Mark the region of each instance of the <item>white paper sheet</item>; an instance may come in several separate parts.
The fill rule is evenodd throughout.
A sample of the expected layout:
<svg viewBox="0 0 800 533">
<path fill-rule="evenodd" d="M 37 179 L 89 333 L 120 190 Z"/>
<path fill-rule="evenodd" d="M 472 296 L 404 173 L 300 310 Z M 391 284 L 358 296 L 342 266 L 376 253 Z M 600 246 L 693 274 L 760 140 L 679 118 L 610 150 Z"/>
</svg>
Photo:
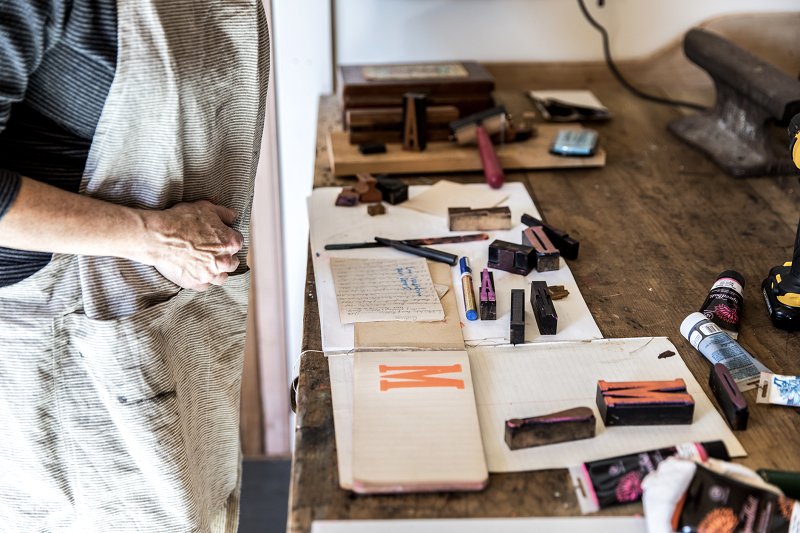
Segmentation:
<svg viewBox="0 0 800 533">
<path fill-rule="evenodd" d="M 344 353 L 325 353 L 329 368 L 333 409 L 339 480 L 340 486 L 345 489 L 352 489 L 353 483 L 353 395 L 354 373 L 354 353 L 349 351 Z"/>
<path fill-rule="evenodd" d="M 404 253 L 388 248 L 380 248 L 327 251 L 323 247 L 327 244 L 371 241 L 377 236 L 395 239 L 419 238 L 469 234 L 474 232 L 449 232 L 447 219 L 398 206 L 388 205 L 386 215 L 371 217 L 367 214 L 365 204 L 349 208 L 335 206 L 335 199 L 341 188 L 317 188 L 308 199 L 312 255 L 320 313 L 323 350 L 328 351 L 346 351 L 354 348 L 354 332 L 352 324 L 340 324 L 330 264 L 330 258 L 389 258 L 408 257 Z M 468 344 L 508 342 L 510 314 L 510 289 L 524 287 L 528 299 L 531 280 L 544 280 L 550 285 L 563 285 L 571 292 L 567 298 L 554 302 L 559 317 L 558 336 L 540 337 L 530 307 L 526 314 L 526 341 L 580 340 L 602 338 L 570 271 L 562 257 L 562 267 L 557 271 L 539 273 L 534 270 L 526 277 L 493 270 L 498 297 L 496 321 L 468 321 L 465 316 L 463 298 L 460 290 L 454 291 L 458 301 L 463 337 Z M 439 245 L 433 247 L 461 256 L 469 257 L 476 281 L 488 260 L 488 245 L 494 238 L 519 243 L 524 225 L 518 224 L 513 230 L 488 232 L 491 240 Z M 512 221 L 519 221 L 522 214 L 539 215 L 522 183 L 506 183 L 502 190 L 510 197 L 500 205 L 511 207 Z M 459 268 L 455 267 L 451 270 L 454 287 L 461 287 Z M 411 186 L 408 191 L 411 198 L 425 190 L 428 186 Z M 469 185 L 479 190 L 491 191 L 487 184 Z M 475 287 L 476 295 L 479 288 L 478 283 Z"/>
<path fill-rule="evenodd" d="M 404 258 L 384 259 L 358 259 L 332 258 L 331 265 L 339 312 L 340 323 L 394 321 L 415 321 L 431 322 L 444 320 L 445 315 L 424 258 L 409 256 Z"/>
<path fill-rule="evenodd" d="M 669 350 L 678 351 L 667 338 L 636 338 L 544 344 L 468 348 L 484 446 L 490 472 L 510 472 L 562 468 L 584 462 L 691 442 L 723 440 L 731 457 L 745 456 L 746 452 L 705 394 L 680 356 L 658 359 L 659 354 Z M 672 380 L 682 377 L 695 401 L 694 419 L 692 425 L 605 427 L 595 404 L 597 380 L 618 381 L 643 381 Z M 592 407 L 597 419 L 596 438 L 512 451 L 504 442 L 504 423 L 506 419 L 538 416 L 580 406 Z"/>
<path fill-rule="evenodd" d="M 529 91 L 529 95 L 536 100 L 556 100 L 562 103 L 573 105 L 575 106 L 608 110 L 608 108 L 602 104 L 592 92 L 588 90 L 552 90 L 550 91 Z"/>
<path fill-rule="evenodd" d="M 313 521 L 311 527 L 311 533 L 484 533 L 492 532 L 515 533 L 648 533 L 644 517 L 611 517 L 599 516 L 597 517 L 557 517 L 535 518 L 481 518 L 459 519 L 369 520 Z"/>
</svg>

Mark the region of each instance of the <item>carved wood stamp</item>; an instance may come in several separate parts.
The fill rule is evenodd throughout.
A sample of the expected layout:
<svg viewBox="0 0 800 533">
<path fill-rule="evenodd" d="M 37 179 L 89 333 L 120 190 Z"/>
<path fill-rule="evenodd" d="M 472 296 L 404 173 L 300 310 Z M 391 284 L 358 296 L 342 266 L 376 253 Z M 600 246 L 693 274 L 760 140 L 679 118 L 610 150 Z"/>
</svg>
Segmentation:
<svg viewBox="0 0 800 533">
<path fill-rule="evenodd" d="M 736 384 L 727 367 L 719 362 L 712 367 L 709 379 L 709 383 L 712 391 L 728 423 L 733 430 L 746 430 L 749 415 L 749 408 L 744 397 Z"/>
<path fill-rule="evenodd" d="M 598 381 L 596 402 L 605 426 L 650 425 L 668 425 L 691 424 L 694 412 L 694 401 L 691 395 L 687 393 L 685 382 L 681 379 L 670 381 L 629 382 L 614 382 Z"/>
<path fill-rule="evenodd" d="M 537 271 L 542 272 L 558 270 L 560 261 L 560 253 L 546 235 L 542 227 L 530 227 L 522 231 L 522 244 L 533 247 L 536 251 L 536 267 Z"/>
<path fill-rule="evenodd" d="M 489 245 L 487 266 L 490 268 L 501 270 L 521 275 L 527 275 L 534 267 L 536 262 L 535 251 L 533 247 L 508 242 L 500 240 L 496 240 Z"/>
<path fill-rule="evenodd" d="M 539 331 L 541 335 L 555 335 L 557 331 L 557 323 L 558 317 L 553 304 L 547 284 L 541 281 L 531 281 L 531 289 L 530 300 Z"/>
<path fill-rule="evenodd" d="M 511 344 L 524 344 L 525 340 L 525 314 L 524 295 L 525 291 L 522 289 L 511 289 L 511 306 L 510 329 L 510 340 Z"/>
<path fill-rule="evenodd" d="M 587 407 L 578 407 L 546 415 L 522 419 L 510 419 L 505 422 L 505 441 L 511 450 L 533 447 L 590 438 L 594 438 L 596 429 L 596 419 L 591 408 Z"/>
<path fill-rule="evenodd" d="M 465 231 L 508 230 L 512 229 L 511 218 L 511 212 L 509 207 L 498 207 L 477 209 L 473 209 L 466 207 L 452 207 L 448 209 L 448 224 L 451 231 Z"/>
<path fill-rule="evenodd" d="M 496 320 L 496 296 L 494 286 L 493 274 L 486 269 L 483 269 L 481 277 L 480 302 L 480 320 Z"/>
</svg>

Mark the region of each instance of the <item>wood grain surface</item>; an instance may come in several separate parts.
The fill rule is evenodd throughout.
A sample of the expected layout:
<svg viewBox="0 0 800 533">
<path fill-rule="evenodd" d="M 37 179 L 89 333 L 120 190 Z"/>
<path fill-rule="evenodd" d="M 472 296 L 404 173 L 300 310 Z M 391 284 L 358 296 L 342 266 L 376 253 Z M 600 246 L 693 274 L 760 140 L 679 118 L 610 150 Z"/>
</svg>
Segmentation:
<svg viewBox="0 0 800 533">
<path fill-rule="evenodd" d="M 800 187 L 794 178 L 735 179 L 724 174 L 700 154 L 667 133 L 666 124 L 681 114 L 679 109 L 639 100 L 608 80 L 595 81 L 576 78 L 572 85 L 562 84 L 560 88 L 590 88 L 615 114 L 613 121 L 596 126 L 608 155 L 606 168 L 508 172 L 507 180 L 524 182 L 545 221 L 581 241 L 580 257 L 569 263 L 578 286 L 604 337 L 668 336 L 715 406 L 708 382 L 711 364 L 679 334 L 679 324 L 688 314 L 698 310 L 718 274 L 727 269 L 737 269 L 746 279 L 739 343 L 775 372 L 800 376 L 800 334 L 776 330 L 770 323 L 759 286 L 770 268 L 790 259 L 800 207 Z M 288 532 L 308 532 L 314 519 L 361 519 L 545 516 L 580 515 L 566 470 L 491 475 L 488 488 L 484 492 L 378 496 L 358 496 L 339 488 L 328 367 L 322 354 L 308 353 L 301 362 Z M 752 409 L 747 431 L 735 432 L 750 456 L 736 461 L 753 468 L 800 470 L 800 409 L 755 405 L 755 390 L 744 394 Z M 315 186 L 351 185 L 353 180 L 333 177 L 327 160 L 325 133 L 340 128 L 335 97 L 322 97 L 320 109 Z M 320 350 L 320 329 L 312 265 L 309 257 L 305 304 L 303 349 Z M 498 100 L 517 113 L 530 105 L 520 90 L 543 88 L 527 82 L 512 93 L 497 92 Z M 481 174 L 405 177 L 408 184 L 430 183 L 443 177 L 467 183 L 483 182 Z M 608 509 L 601 514 L 631 514 L 643 512 L 640 503 Z"/>
</svg>

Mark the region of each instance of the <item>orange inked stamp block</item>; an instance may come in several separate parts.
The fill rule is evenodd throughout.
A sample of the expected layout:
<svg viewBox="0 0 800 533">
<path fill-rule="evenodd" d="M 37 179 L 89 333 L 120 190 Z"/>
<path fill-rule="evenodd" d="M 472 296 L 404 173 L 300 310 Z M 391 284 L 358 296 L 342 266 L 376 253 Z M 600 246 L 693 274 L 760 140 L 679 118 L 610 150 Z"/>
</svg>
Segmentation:
<svg viewBox="0 0 800 533">
<path fill-rule="evenodd" d="M 687 392 L 685 383 L 682 379 L 669 381 L 615 382 L 598 381 L 596 403 L 605 426 L 658 425 L 687 425 L 692 423 L 695 403 L 691 395 Z"/>
</svg>

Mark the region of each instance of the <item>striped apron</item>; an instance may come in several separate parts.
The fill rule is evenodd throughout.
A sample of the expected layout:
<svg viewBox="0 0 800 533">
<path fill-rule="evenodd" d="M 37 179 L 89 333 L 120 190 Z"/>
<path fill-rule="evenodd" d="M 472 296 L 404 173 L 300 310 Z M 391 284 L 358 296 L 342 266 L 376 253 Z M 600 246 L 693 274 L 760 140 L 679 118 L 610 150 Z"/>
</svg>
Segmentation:
<svg viewBox="0 0 800 533">
<path fill-rule="evenodd" d="M 238 519 L 239 455 L 239 400 L 250 273 L 245 262 L 252 194 L 262 130 L 269 63 L 269 43 L 261 0 L 196 1 L 118 0 L 118 57 L 116 73 L 92 143 L 80 193 L 119 204 L 146 209 L 165 209 L 181 201 L 212 200 L 241 213 L 234 227 L 246 236 L 239 270 L 222 286 L 200 293 L 179 288 L 148 266 L 117 258 L 55 255 L 49 265 L 31 277 L 0 290 L 0 530 L 26 532 L 236 532 Z"/>
</svg>

